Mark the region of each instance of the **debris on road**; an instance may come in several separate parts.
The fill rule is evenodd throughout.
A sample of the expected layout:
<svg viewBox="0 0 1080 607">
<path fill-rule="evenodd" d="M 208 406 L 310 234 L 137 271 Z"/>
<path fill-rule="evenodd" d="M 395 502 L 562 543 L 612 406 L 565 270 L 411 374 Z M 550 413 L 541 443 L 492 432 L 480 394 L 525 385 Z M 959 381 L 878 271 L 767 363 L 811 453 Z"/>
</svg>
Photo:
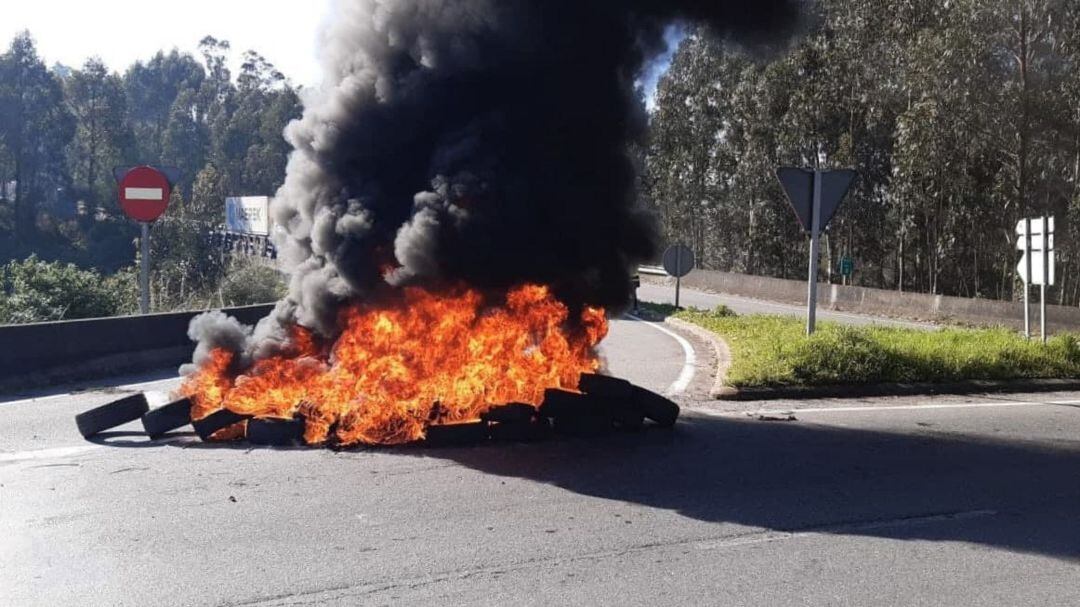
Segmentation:
<svg viewBox="0 0 1080 607">
<path fill-rule="evenodd" d="M 791 413 L 759 413 L 754 416 L 759 421 L 776 421 L 783 422 L 798 421 L 795 415 Z"/>
<path fill-rule="evenodd" d="M 138 393 L 79 414 L 75 418 L 79 433 L 85 438 L 90 438 L 101 432 L 139 419 L 148 412 L 149 406 L 144 394 Z"/>
</svg>

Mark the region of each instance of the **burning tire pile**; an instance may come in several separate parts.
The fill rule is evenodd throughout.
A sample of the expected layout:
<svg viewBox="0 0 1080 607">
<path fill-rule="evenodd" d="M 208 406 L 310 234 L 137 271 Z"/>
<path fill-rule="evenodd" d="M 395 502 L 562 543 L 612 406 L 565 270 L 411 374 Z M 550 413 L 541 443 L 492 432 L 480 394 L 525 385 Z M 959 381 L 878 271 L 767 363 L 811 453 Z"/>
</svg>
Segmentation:
<svg viewBox="0 0 1080 607">
<path fill-rule="evenodd" d="M 595 436 L 619 431 L 628 432 L 641 431 L 648 425 L 668 428 L 673 427 L 680 413 L 680 407 L 669 399 L 622 379 L 596 374 L 581 374 L 579 392 L 557 389 L 548 389 L 539 407 L 523 403 L 511 403 L 492 407 L 476 421 L 447 424 L 433 423 L 427 427 L 425 439 L 414 444 L 434 447 L 475 445 L 490 442 L 528 442 L 546 439 L 554 435 L 573 436 Z M 304 446 L 305 420 L 300 416 L 290 419 L 259 418 L 223 409 L 197 420 L 191 420 L 192 400 L 184 398 L 150 410 L 145 394 L 136 394 L 90 410 L 76 416 L 77 427 L 84 438 L 89 439 L 105 431 L 140 419 L 148 438 L 157 440 L 190 424 L 202 441 L 211 442 L 232 442 L 242 440 L 254 445 L 277 446 Z"/>
</svg>

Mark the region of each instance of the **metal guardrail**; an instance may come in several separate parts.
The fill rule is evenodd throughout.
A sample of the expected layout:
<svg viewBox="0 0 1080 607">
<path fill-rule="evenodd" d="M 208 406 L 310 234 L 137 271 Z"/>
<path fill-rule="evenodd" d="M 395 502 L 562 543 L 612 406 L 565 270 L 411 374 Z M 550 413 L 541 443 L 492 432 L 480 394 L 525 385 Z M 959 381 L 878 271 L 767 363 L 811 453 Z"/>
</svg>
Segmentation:
<svg viewBox="0 0 1080 607">
<path fill-rule="evenodd" d="M 662 276 L 667 276 L 666 271 L 662 267 L 658 266 L 639 266 L 638 271 L 641 274 L 653 275 Z"/>
</svg>

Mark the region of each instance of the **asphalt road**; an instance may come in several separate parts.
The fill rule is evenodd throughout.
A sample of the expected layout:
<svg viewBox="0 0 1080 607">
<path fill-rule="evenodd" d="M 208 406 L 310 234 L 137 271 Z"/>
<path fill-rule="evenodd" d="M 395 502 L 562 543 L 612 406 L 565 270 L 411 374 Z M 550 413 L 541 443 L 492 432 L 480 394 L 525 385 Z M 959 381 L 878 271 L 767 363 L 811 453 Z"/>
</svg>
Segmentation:
<svg viewBox="0 0 1080 607">
<path fill-rule="evenodd" d="M 707 293 L 683 288 L 680 293 L 680 305 L 684 307 L 694 307 L 711 310 L 721 303 L 738 314 L 769 314 L 806 317 L 806 307 L 724 294 Z M 853 325 L 875 325 L 929 329 L 933 329 L 936 325 L 926 323 L 886 318 L 851 313 L 830 311 L 818 308 L 817 319 Z M 643 283 L 638 290 L 639 300 L 648 302 L 674 304 L 674 286 Z"/>
<path fill-rule="evenodd" d="M 383 449 L 339 453 L 315 449 L 282 450 L 204 445 L 185 433 L 163 443 L 149 443 L 132 427 L 87 444 L 75 431 L 72 414 L 117 397 L 98 390 L 0 402 L 0 599 L 2 605 L 755 605 L 1080 605 L 1080 394 L 767 402 L 765 419 L 782 419 L 793 409 L 796 421 L 762 421 L 752 406 L 706 402 L 702 395 L 710 382 L 708 349 L 689 338 L 684 343 L 645 322 L 616 321 L 605 354 L 612 371 L 661 391 L 674 391 L 686 407 L 677 428 L 632 435 L 456 449 Z M 138 387 L 168 390 L 174 379 Z M 694 353 L 694 364 L 686 366 L 686 347 Z"/>
</svg>

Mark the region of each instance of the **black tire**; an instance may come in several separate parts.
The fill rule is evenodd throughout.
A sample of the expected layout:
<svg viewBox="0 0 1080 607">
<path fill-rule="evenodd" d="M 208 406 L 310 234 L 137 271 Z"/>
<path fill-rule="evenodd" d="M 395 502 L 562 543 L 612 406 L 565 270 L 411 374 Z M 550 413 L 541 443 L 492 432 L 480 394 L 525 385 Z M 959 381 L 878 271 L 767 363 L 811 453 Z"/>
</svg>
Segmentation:
<svg viewBox="0 0 1080 607">
<path fill-rule="evenodd" d="M 644 416 L 663 427 L 670 427 L 674 425 L 680 413 L 680 409 L 678 405 L 665 397 L 640 387 L 634 385 L 634 399 L 642 409 Z"/>
<path fill-rule="evenodd" d="M 302 444 L 305 427 L 305 423 L 303 419 L 288 420 L 284 419 L 262 419 L 256 418 L 248 422 L 246 438 L 251 444 L 269 446 L 291 446 Z"/>
<path fill-rule="evenodd" d="M 531 405 L 522 403 L 512 403 L 494 407 L 482 414 L 481 419 L 486 422 L 527 423 L 533 419 L 537 413 L 537 409 Z"/>
<path fill-rule="evenodd" d="M 225 428 L 237 423 L 250 419 L 251 416 L 241 415 L 228 410 L 222 409 L 204 418 L 192 422 L 192 426 L 203 441 L 208 441 L 214 433 Z"/>
<path fill-rule="evenodd" d="M 466 423 L 429 426 L 426 431 L 425 444 L 430 447 L 457 446 L 465 446 L 481 444 L 489 439 L 489 428 L 486 422 Z"/>
<path fill-rule="evenodd" d="M 608 414 L 609 406 L 605 399 L 589 395 L 558 389 L 547 389 L 545 393 L 545 398 L 538 412 L 541 417 L 556 418 L 564 418 L 584 416 L 598 417 Z"/>
<path fill-rule="evenodd" d="M 633 385 L 626 380 L 614 377 L 589 373 L 582 373 L 579 382 L 579 387 L 582 392 L 589 395 L 606 398 L 617 399 L 627 399 L 631 398 L 632 394 Z"/>
<path fill-rule="evenodd" d="M 568 417 L 555 417 L 553 421 L 554 432 L 563 435 L 579 437 L 593 437 L 608 434 L 614 432 L 614 423 L 612 418 L 608 416 L 584 415 L 576 415 Z"/>
<path fill-rule="evenodd" d="M 492 423 L 490 427 L 490 435 L 492 440 L 500 442 L 532 442 L 544 440 L 550 437 L 551 431 L 550 424 L 546 418 L 525 422 L 506 422 Z"/>
<path fill-rule="evenodd" d="M 101 432 L 141 418 L 148 411 L 149 407 L 144 394 L 138 393 L 79 414 L 75 418 L 79 432 L 85 438 L 90 438 Z"/>
<path fill-rule="evenodd" d="M 192 402 L 188 397 L 149 411 L 142 416 L 142 423 L 146 432 L 151 439 L 156 439 L 171 431 L 187 425 L 191 423 L 191 412 Z"/>
</svg>

